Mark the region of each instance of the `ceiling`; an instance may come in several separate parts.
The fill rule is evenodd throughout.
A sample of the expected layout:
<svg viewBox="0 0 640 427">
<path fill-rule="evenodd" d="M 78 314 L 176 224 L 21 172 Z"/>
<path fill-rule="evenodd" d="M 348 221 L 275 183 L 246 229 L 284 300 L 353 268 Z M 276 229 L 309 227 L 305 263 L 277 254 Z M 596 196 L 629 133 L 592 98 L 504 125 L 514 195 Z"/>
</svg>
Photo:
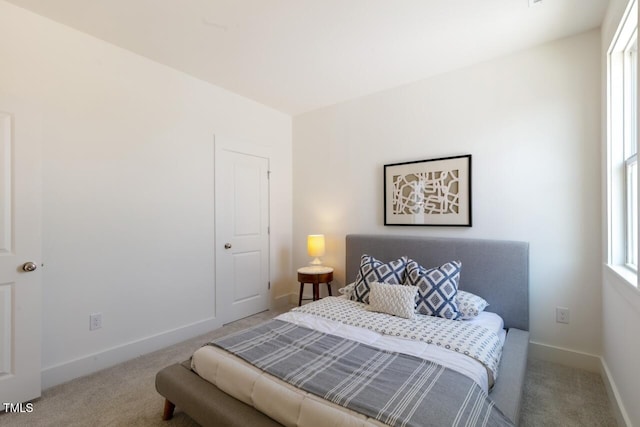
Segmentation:
<svg viewBox="0 0 640 427">
<path fill-rule="evenodd" d="M 609 0 L 543 0 L 530 7 L 528 0 L 54 0 L 7 0 L 12 3 L 286 113 L 294 115 L 426 78 L 441 73 L 599 27 Z"/>
</svg>

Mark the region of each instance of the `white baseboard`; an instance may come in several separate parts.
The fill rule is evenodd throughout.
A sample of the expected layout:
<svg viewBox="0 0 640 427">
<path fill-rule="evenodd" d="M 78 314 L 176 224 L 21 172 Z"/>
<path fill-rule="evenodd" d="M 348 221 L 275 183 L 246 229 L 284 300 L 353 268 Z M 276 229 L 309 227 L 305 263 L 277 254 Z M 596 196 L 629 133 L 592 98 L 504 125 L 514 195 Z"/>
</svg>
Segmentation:
<svg viewBox="0 0 640 427">
<path fill-rule="evenodd" d="M 557 363 L 562 365 L 581 369 L 600 374 L 601 372 L 601 358 L 600 356 L 549 345 L 531 341 L 529 347 L 529 357 Z"/>
<path fill-rule="evenodd" d="M 286 309 L 294 304 L 297 305 L 297 298 L 296 294 L 292 293 L 288 293 L 275 298 L 274 298 L 272 307 L 276 310 L 281 311 Z M 295 303 L 293 300 L 295 296 Z"/>
<path fill-rule="evenodd" d="M 215 318 L 210 318 L 202 321 L 161 333 L 135 341 L 127 343 L 73 360 L 42 369 L 42 386 L 43 390 L 98 371 L 107 368 L 134 358 L 169 346 L 209 332 L 222 326 L 221 322 Z"/>
<path fill-rule="evenodd" d="M 297 306 L 299 302 L 299 294 L 298 290 L 295 291 L 277 298 L 283 298 L 281 299 L 287 298 L 287 304 Z M 312 286 L 305 286 L 303 294 L 303 299 L 307 300 L 308 303 L 312 298 Z M 321 297 L 328 296 L 325 285 L 320 288 L 320 293 Z M 340 296 L 342 294 L 336 293 L 336 289 L 333 285 L 332 288 L 333 296 Z"/>
<path fill-rule="evenodd" d="M 632 427 L 632 424 L 629 418 L 621 399 L 617 388 L 606 363 L 604 359 L 601 359 L 601 374 L 611 405 L 613 411 L 618 425 L 621 426 Z"/>
</svg>

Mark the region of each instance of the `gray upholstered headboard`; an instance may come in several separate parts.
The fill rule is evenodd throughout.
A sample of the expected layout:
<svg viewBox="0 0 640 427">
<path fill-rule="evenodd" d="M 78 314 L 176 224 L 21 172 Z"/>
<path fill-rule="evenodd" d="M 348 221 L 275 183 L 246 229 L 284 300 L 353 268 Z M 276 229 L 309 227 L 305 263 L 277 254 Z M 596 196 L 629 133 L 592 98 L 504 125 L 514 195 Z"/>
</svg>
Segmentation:
<svg viewBox="0 0 640 427">
<path fill-rule="evenodd" d="M 505 322 L 505 327 L 529 330 L 529 245 L 525 242 L 472 239 L 456 239 L 413 236 L 352 234 L 346 236 L 346 273 L 347 283 L 355 281 L 359 266 L 361 254 L 368 254 L 382 261 L 390 261 L 406 255 L 426 267 L 435 267 L 452 260 L 461 260 L 462 269 L 459 288 L 481 296 L 491 304 L 487 310 L 500 314 Z"/>
</svg>

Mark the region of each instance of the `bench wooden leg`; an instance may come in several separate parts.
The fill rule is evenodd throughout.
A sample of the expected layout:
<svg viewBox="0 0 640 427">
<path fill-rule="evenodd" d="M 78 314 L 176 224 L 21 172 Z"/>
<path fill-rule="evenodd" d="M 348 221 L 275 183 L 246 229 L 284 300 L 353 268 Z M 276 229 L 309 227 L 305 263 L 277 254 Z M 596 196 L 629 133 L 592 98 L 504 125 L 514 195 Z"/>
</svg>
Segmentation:
<svg viewBox="0 0 640 427">
<path fill-rule="evenodd" d="M 174 404 L 167 399 L 165 399 L 164 408 L 162 418 L 162 420 L 166 421 L 172 419 L 175 407 L 175 404 Z"/>
</svg>

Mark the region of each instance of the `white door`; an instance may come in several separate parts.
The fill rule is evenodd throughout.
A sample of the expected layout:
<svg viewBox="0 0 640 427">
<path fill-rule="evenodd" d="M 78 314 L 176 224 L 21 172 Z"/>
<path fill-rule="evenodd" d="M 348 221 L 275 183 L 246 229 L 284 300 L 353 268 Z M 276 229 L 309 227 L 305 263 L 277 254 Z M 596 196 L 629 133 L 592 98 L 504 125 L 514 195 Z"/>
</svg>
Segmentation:
<svg viewBox="0 0 640 427">
<path fill-rule="evenodd" d="M 216 316 L 224 324 L 269 309 L 269 157 L 265 149 L 216 137 L 215 146 L 215 190 Z"/>
<path fill-rule="evenodd" d="M 41 395 L 41 314 L 42 310 L 41 279 L 41 178 L 40 121 L 36 112 L 3 97 L 0 101 L 0 404 L 26 402 Z"/>
</svg>

